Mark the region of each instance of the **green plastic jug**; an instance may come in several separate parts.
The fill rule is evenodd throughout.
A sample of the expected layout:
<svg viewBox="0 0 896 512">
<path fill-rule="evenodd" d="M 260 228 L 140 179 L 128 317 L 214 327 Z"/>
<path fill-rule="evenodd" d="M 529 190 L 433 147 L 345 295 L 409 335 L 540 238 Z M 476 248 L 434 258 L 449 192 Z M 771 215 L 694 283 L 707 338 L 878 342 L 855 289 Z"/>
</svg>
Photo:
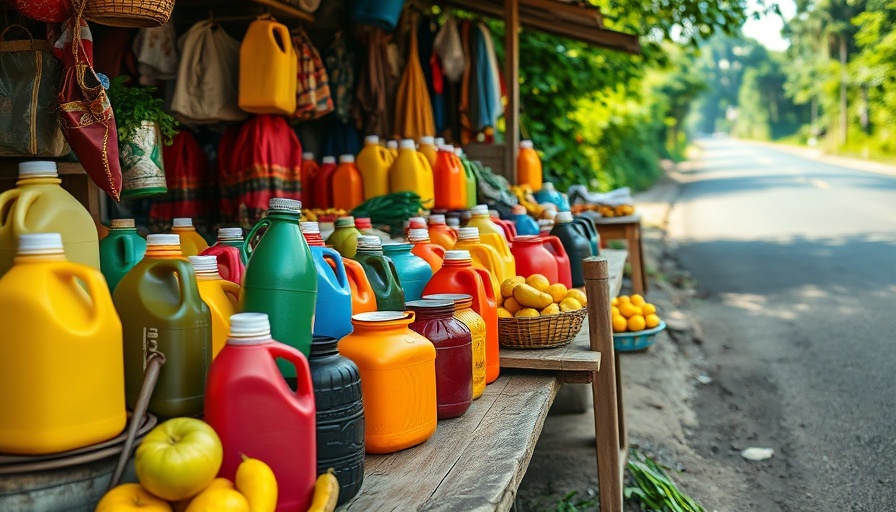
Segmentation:
<svg viewBox="0 0 896 512">
<path fill-rule="evenodd" d="M 269 315 L 274 339 L 298 349 L 307 356 L 310 351 L 318 284 L 316 267 L 309 248 L 298 223 L 301 212 L 301 202 L 284 198 L 271 198 L 269 205 L 268 216 L 257 223 L 247 237 L 247 241 L 252 240 L 260 229 L 267 228 L 254 250 L 246 243 L 249 261 L 244 274 L 241 295 L 241 311 L 265 313 Z M 285 378 L 296 378 L 294 365 L 284 361 L 277 361 L 281 371 Z"/>
<path fill-rule="evenodd" d="M 395 265 L 391 259 L 384 255 L 381 239 L 375 236 L 359 236 L 358 241 L 358 249 L 354 259 L 362 266 L 376 297 L 377 311 L 405 311 L 405 295 Z"/>
<path fill-rule="evenodd" d="M 212 339 L 211 314 L 208 306 L 201 299 L 193 266 L 182 256 L 178 234 L 154 234 L 147 237 L 146 257 L 121 279 L 112 297 L 122 322 L 125 375 L 126 402 L 130 408 L 135 406 L 142 385 L 147 360 L 155 352 L 161 352 L 166 358 L 149 404 L 149 412 L 164 417 L 198 416 L 203 413 L 205 383 L 212 356 Z"/>
<path fill-rule="evenodd" d="M 110 291 L 114 292 L 117 285 L 124 275 L 143 259 L 146 249 L 146 240 L 137 233 L 134 219 L 112 219 L 109 234 L 99 242 L 101 271 L 107 282 Z"/>
<path fill-rule="evenodd" d="M 353 258 L 357 250 L 357 238 L 363 234 L 357 229 L 354 217 L 350 216 L 336 218 L 335 229 L 331 235 L 326 238 L 326 243 L 340 253 L 342 257 Z"/>
</svg>

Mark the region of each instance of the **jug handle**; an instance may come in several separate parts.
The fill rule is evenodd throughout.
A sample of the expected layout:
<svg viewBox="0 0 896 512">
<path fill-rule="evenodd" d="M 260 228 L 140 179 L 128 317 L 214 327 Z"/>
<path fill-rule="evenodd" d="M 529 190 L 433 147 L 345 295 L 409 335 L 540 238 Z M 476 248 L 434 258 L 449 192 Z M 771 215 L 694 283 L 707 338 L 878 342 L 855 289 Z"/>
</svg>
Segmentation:
<svg viewBox="0 0 896 512">
<path fill-rule="evenodd" d="M 293 50 L 292 39 L 289 34 L 288 28 L 286 26 L 279 23 L 272 23 L 270 26 L 270 30 L 268 34 L 272 43 L 279 48 L 282 48 L 282 53 L 289 55 Z M 280 37 L 281 41 L 279 44 L 274 36 L 275 32 Z"/>
<path fill-rule="evenodd" d="M 346 269 L 341 256 L 338 252 L 330 248 L 322 248 L 321 252 L 324 258 L 329 258 L 337 263 L 333 266 L 337 279 L 338 284 L 344 287 L 348 287 L 348 279 L 346 273 Z"/>
<path fill-rule="evenodd" d="M 558 257 L 563 257 L 568 259 L 568 256 L 559 238 L 550 234 L 549 236 L 544 237 L 544 242 L 550 245 L 553 250 Z"/>
<path fill-rule="evenodd" d="M 181 260 L 163 260 L 157 263 L 153 268 L 153 272 L 164 271 L 170 271 L 176 275 L 179 288 L 181 302 L 181 306 L 187 303 L 201 301 L 196 280 L 195 275 L 189 263 L 186 263 Z M 191 278 L 185 278 L 182 274 L 185 273 L 192 274 Z"/>
<path fill-rule="evenodd" d="M 434 253 L 440 258 L 444 261 L 446 250 L 445 248 L 437 244 L 429 244 L 433 247 L 431 247 L 433 253 Z"/>
<path fill-rule="evenodd" d="M 31 190 L 12 189 L 0 195 L 0 203 L 12 202 L 16 202 L 20 203 L 20 207 L 15 210 L 13 217 L 9 220 L 12 222 L 13 232 L 17 234 L 27 233 L 25 225 L 25 218 L 30 207 L 40 196 L 39 191 Z"/>
<path fill-rule="evenodd" d="M 254 246 L 252 245 L 252 241 L 257 233 L 262 227 L 269 228 L 272 222 L 268 219 L 261 219 L 255 224 L 246 237 L 243 243 L 243 250 L 247 255 L 247 259 L 251 257 L 251 255 L 254 250 Z"/>
<path fill-rule="evenodd" d="M 104 293 L 109 298 L 108 302 L 111 302 L 111 297 L 108 286 L 104 278 L 97 274 L 92 268 L 79 265 L 66 266 L 55 269 L 54 272 L 60 280 L 70 280 L 74 282 L 80 281 L 86 289 L 86 293 L 92 304 L 90 318 L 91 322 L 96 320 L 100 309 L 100 302 L 106 302 L 102 294 Z M 110 308 L 114 309 L 113 305 L 109 304 Z"/>
<path fill-rule="evenodd" d="M 305 378 L 297 378 L 297 388 L 295 395 L 299 397 L 314 397 L 314 391 L 310 377 L 310 368 L 307 359 L 301 352 L 294 348 L 277 342 L 266 345 L 269 353 L 274 359 L 283 359 L 288 361 L 293 364 L 296 369 L 296 376 L 305 376 Z M 282 380 L 283 385 L 290 389 L 285 380 Z"/>
<path fill-rule="evenodd" d="M 432 167 L 429 162 L 428 158 L 422 153 L 418 151 L 415 151 L 417 158 L 420 162 L 425 168 L 427 172 L 432 173 Z"/>
<path fill-rule="evenodd" d="M 241 289 L 240 285 L 228 280 L 221 280 L 223 281 L 221 285 L 224 292 L 228 299 L 235 308 L 239 308 L 239 297 Z"/>
<path fill-rule="evenodd" d="M 484 298 L 488 299 L 488 294 L 492 287 L 487 283 L 483 281 L 479 272 L 483 270 L 472 267 L 469 269 L 463 269 L 455 274 L 457 281 L 468 290 L 476 290 L 481 282 L 484 293 L 486 294 Z M 481 304 L 480 299 L 482 298 L 478 292 L 470 293 L 473 298 L 473 309 L 479 312 L 485 305 Z M 465 292 L 457 292 L 460 293 L 467 293 Z"/>
<path fill-rule="evenodd" d="M 131 259 L 134 252 L 134 246 L 133 241 L 129 236 L 125 236 L 120 238 L 123 252 L 125 257 L 124 259 L 126 264 L 130 265 L 135 263 L 140 260 L 136 258 Z"/>
<path fill-rule="evenodd" d="M 492 277 L 486 270 L 478 268 L 473 268 L 480 276 L 483 282 L 483 287 L 487 298 L 492 306 L 495 307 L 497 303 L 496 304 L 495 292 L 494 294 L 495 286 L 492 282 Z"/>
<path fill-rule="evenodd" d="M 394 161 L 391 152 L 386 148 L 379 146 L 377 148 L 377 152 L 379 155 L 380 159 L 384 161 L 390 165 Z"/>
<path fill-rule="evenodd" d="M 385 261 L 383 267 L 383 272 L 390 272 L 395 279 L 397 285 L 401 288 L 400 278 L 398 274 L 397 269 L 392 259 L 387 256 L 383 256 Z"/>
<path fill-rule="evenodd" d="M 347 274 L 351 274 L 357 284 L 358 294 L 358 299 L 365 302 L 372 294 L 368 291 L 372 289 L 366 274 L 360 266 L 360 265 L 350 263 L 348 264 L 344 264 L 345 270 Z M 363 282 L 367 286 L 360 286 Z M 350 260 L 349 261 L 354 262 L 354 260 Z"/>
</svg>

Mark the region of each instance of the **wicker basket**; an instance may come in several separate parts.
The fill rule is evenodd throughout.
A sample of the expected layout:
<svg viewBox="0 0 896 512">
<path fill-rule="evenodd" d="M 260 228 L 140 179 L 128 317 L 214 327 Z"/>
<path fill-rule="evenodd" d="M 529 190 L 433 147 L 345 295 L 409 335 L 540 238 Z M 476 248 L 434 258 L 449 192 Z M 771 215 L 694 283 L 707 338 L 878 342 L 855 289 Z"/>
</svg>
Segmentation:
<svg viewBox="0 0 896 512">
<path fill-rule="evenodd" d="M 583 308 L 579 310 L 539 317 L 499 318 L 499 342 L 502 347 L 517 349 L 537 349 L 558 347 L 570 343 L 580 331 L 587 313 L 587 309 Z"/>
<path fill-rule="evenodd" d="M 174 5 L 174 0 L 87 0 L 82 14 L 86 20 L 104 25 L 133 28 L 138 27 L 153 27 L 165 24 L 170 18 Z"/>
</svg>

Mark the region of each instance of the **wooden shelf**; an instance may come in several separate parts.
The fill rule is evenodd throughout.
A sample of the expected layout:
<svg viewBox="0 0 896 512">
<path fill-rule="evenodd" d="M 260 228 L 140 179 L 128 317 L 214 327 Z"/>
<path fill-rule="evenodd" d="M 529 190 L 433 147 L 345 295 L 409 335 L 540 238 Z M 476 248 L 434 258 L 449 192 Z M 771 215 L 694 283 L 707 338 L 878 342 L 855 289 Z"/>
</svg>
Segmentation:
<svg viewBox="0 0 896 512">
<path fill-rule="evenodd" d="M 248 20 L 255 16 L 259 16 L 268 12 L 279 21 L 286 22 L 292 21 L 313 23 L 315 19 L 313 15 L 284 2 L 276 0 L 178 0 L 175 7 L 174 22 L 179 23 L 192 23 L 209 18 L 209 11 L 213 12 L 216 18 L 244 17 Z"/>
</svg>

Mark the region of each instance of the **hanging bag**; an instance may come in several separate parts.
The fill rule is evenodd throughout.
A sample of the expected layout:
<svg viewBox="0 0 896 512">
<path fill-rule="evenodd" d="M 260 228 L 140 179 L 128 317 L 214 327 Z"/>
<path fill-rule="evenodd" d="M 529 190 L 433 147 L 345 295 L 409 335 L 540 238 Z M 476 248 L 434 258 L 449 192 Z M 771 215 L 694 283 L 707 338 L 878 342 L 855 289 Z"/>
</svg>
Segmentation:
<svg viewBox="0 0 896 512">
<path fill-rule="evenodd" d="M 322 59 L 319 53 L 303 30 L 299 29 L 292 32 L 292 44 L 298 59 L 297 68 L 297 96 L 296 111 L 293 117 L 302 120 L 307 120 L 319 118 L 333 111 L 334 107 L 330 92 L 328 75 Z"/>
<path fill-rule="evenodd" d="M 61 157 L 69 152 L 59 126 L 59 117 L 56 108 L 56 95 L 61 73 L 61 65 L 52 54 L 52 47 L 48 42 L 34 39 L 30 32 L 20 25 L 12 25 L 0 33 L 0 105 L 7 105 L 0 109 L 0 156 L 29 157 Z M 5 37 L 12 28 L 18 28 L 29 35 L 27 40 L 6 41 Z"/>
<path fill-rule="evenodd" d="M 85 50 L 81 39 L 82 23 L 81 13 L 87 0 L 76 0 L 76 14 L 71 21 L 72 41 L 64 45 L 62 56 L 64 66 L 62 82 L 58 96 L 62 129 L 67 140 L 87 173 L 95 183 L 118 202 L 122 184 L 122 175 L 119 160 L 117 130 L 113 112 L 105 90 L 90 62 L 90 57 Z"/>
</svg>

